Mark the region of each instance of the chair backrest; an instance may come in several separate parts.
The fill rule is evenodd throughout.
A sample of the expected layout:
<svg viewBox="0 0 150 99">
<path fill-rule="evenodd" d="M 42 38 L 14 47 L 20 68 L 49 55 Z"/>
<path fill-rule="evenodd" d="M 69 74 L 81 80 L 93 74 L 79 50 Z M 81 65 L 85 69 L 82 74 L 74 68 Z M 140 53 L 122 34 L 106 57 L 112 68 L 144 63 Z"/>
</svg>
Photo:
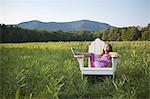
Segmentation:
<svg viewBox="0 0 150 99">
<path fill-rule="evenodd" d="M 96 38 L 94 42 L 93 40 L 89 46 L 89 53 L 94 53 L 94 54 L 102 52 L 105 44 L 104 41 L 103 41 L 98 38 Z"/>
<path fill-rule="evenodd" d="M 94 41 L 93 40 L 89 46 L 89 53 L 95 53 L 93 54 L 101 53 L 103 50 L 105 44 L 104 41 L 103 41 L 98 38 L 97 37 Z M 90 58 L 88 58 L 88 67 L 91 68 Z"/>
</svg>

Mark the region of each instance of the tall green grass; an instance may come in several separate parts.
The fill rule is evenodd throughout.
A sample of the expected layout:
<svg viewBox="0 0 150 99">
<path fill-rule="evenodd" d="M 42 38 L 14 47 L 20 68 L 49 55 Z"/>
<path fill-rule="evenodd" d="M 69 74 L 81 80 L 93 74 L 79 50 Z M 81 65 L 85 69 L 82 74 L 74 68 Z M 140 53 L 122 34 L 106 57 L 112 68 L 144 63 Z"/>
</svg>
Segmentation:
<svg viewBox="0 0 150 99">
<path fill-rule="evenodd" d="M 150 78 L 149 74 L 150 68 L 149 69 L 150 63 L 150 41 L 140 42 L 109 42 L 113 45 L 113 50 L 118 52 L 121 56 L 117 65 L 116 78 L 114 82 L 111 77 L 87 77 L 86 75 L 82 81 L 78 63 L 71 53 L 70 50 L 71 47 L 75 47 L 83 51 L 88 51 L 88 46 L 91 42 L 59 42 L 37 43 L 0 44 L 0 64 L 1 68 L 0 75 L 1 87 L 0 85 L 1 92 L 0 96 L 3 99 L 10 99 L 14 98 L 19 99 L 25 98 L 29 99 L 42 98 L 48 98 L 52 99 L 65 98 L 63 99 L 70 98 L 112 98 L 117 99 L 115 98 L 123 99 L 121 98 L 133 99 L 150 98 L 149 93 L 149 84 L 150 86 L 149 78 Z"/>
</svg>

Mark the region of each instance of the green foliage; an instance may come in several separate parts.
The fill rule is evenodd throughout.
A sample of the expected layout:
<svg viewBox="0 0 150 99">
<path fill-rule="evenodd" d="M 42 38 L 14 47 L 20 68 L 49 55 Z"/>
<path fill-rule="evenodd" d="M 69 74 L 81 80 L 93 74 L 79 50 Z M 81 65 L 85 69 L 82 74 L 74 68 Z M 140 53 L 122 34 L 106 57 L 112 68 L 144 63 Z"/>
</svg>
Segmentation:
<svg viewBox="0 0 150 99">
<path fill-rule="evenodd" d="M 150 56 L 149 49 L 150 41 L 139 41 L 135 42 L 131 41 L 127 41 L 123 42 L 108 42 L 113 46 L 113 50 L 118 52 L 121 56 L 118 63 L 116 71 L 116 77 L 114 82 L 111 77 L 98 77 L 84 76 L 84 79 L 82 81 L 79 66 L 76 60 L 72 55 L 70 49 L 71 47 L 75 47 L 83 51 L 87 51 L 90 42 L 59 42 L 37 43 L 24 43 L 8 44 L 10 43 L 4 44 L 0 44 L 0 56 L 1 54 L 0 61 L 1 69 L 0 74 L 1 92 L 0 96 L 4 99 L 8 99 L 13 98 L 19 99 L 26 98 L 24 99 L 45 98 L 54 99 L 61 98 L 59 99 L 74 98 L 100 98 L 126 99 L 124 98 L 130 99 L 134 99 L 149 98 L 149 82 L 150 74 L 149 76 L 150 67 L 149 69 L 150 63 Z"/>
<path fill-rule="evenodd" d="M 142 35 L 141 39 L 144 40 L 149 40 L 150 42 L 150 24 L 142 30 Z"/>
<path fill-rule="evenodd" d="M 145 27 L 141 30 L 138 30 L 138 27 L 128 27 L 118 28 L 114 27 L 102 30 L 96 31 L 81 30 L 79 31 L 66 31 L 66 32 L 61 30 L 55 31 L 37 30 L 29 30 L 20 28 L 16 26 L 8 25 L 1 25 L 0 23 L 0 42 L 39 42 L 56 41 L 91 41 L 98 37 L 102 39 L 102 40 L 111 41 L 126 41 L 143 40 L 150 40 L 150 26 Z"/>
<path fill-rule="evenodd" d="M 19 88 L 16 92 L 16 94 L 15 99 L 19 99 L 20 92 Z"/>
<path fill-rule="evenodd" d="M 63 87 L 65 83 L 59 84 L 62 80 L 64 77 L 63 75 L 62 77 L 57 79 L 58 78 L 51 77 L 50 81 L 49 79 L 49 84 L 47 85 L 46 86 L 49 98 L 58 99 L 58 97 L 60 93 L 61 88 Z M 45 92 L 46 94 L 46 91 Z"/>
</svg>

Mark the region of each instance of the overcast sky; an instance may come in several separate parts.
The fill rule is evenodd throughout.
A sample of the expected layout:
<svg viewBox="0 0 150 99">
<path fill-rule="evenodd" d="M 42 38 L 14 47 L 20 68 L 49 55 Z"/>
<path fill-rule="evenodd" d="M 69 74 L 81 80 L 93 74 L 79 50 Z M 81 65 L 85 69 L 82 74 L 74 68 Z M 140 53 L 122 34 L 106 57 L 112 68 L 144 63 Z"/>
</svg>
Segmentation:
<svg viewBox="0 0 150 99">
<path fill-rule="evenodd" d="M 57 22 L 63 22 L 79 20 L 85 19 L 107 23 L 113 26 L 121 27 L 128 26 L 135 26 L 139 25 L 142 26 L 146 26 L 149 22 L 150 24 L 150 0 L 0 0 L 0 23 L 9 24 L 19 24 L 17 23 L 33 20 L 38 20 L 44 22 L 52 22 L 50 21 Z"/>
</svg>

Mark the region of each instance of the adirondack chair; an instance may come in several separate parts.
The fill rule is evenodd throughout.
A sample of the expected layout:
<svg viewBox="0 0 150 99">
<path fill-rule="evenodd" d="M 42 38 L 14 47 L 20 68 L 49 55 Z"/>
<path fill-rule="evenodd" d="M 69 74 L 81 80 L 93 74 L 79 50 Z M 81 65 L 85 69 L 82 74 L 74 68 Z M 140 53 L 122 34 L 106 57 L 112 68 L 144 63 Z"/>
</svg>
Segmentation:
<svg viewBox="0 0 150 99">
<path fill-rule="evenodd" d="M 117 56 L 113 55 L 111 55 L 112 65 L 112 67 L 100 68 L 96 68 L 90 67 L 90 59 L 88 59 L 88 66 L 85 67 L 84 64 L 84 55 L 75 55 L 74 51 L 71 49 L 72 52 L 74 56 L 77 60 L 79 64 L 81 73 L 81 79 L 83 79 L 83 75 L 112 75 L 114 80 L 115 76 L 115 74 L 117 63 Z M 103 41 L 98 38 L 96 38 L 94 42 L 93 40 L 89 46 L 89 53 L 93 53 L 95 54 L 101 52 L 102 52 L 103 49 L 105 44 L 104 41 Z"/>
</svg>

